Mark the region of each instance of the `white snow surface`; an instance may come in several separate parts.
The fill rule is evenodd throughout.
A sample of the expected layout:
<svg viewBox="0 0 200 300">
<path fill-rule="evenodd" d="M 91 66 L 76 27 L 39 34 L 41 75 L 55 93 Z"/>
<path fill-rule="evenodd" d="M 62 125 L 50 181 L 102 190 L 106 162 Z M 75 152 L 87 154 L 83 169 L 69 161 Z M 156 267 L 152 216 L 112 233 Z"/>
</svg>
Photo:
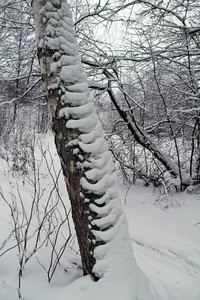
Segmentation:
<svg viewBox="0 0 200 300">
<path fill-rule="evenodd" d="M 57 83 L 64 82 L 62 89 L 61 87 L 63 105 L 66 104 L 70 107 L 60 109 L 60 117 L 65 118 L 67 128 L 78 129 L 81 131 L 80 138 L 70 142 L 67 146 L 78 145 L 85 152 L 90 153 L 90 158 L 85 163 L 97 167 L 93 172 L 85 174 L 89 177 L 81 179 L 82 187 L 98 195 L 103 194 L 101 198 L 96 200 L 96 203 L 110 203 L 110 215 L 103 209 L 100 213 L 103 218 L 97 222 L 102 230 L 92 230 L 97 240 L 106 241 L 105 245 L 98 246 L 95 250 L 94 255 L 96 262 L 93 272 L 102 277 L 97 283 L 92 282 L 90 277 L 80 279 L 69 285 L 63 283 L 62 287 L 53 289 L 52 285 L 49 291 L 38 295 L 34 298 L 34 293 L 27 292 L 25 282 L 21 291 L 25 299 L 55 299 L 55 298 L 62 299 L 68 297 L 73 300 L 82 299 L 93 299 L 95 293 L 95 298 L 99 299 L 147 300 L 155 298 L 157 290 L 154 291 L 154 287 L 150 279 L 138 266 L 133 256 L 130 238 L 128 234 L 126 217 L 121 210 L 118 192 L 115 183 L 116 181 L 112 174 L 113 169 L 112 165 L 109 172 L 105 172 L 105 162 L 108 157 L 108 150 L 101 131 L 96 131 L 99 122 L 93 108 L 90 107 L 91 99 L 88 93 L 88 86 L 84 83 L 86 80 L 86 75 L 81 64 L 78 54 L 78 50 L 74 37 L 71 16 L 68 5 L 62 2 L 62 8 L 57 10 L 48 1 L 44 8 L 41 12 L 45 22 L 49 24 L 47 27 L 47 35 L 44 40 L 48 47 L 54 51 L 58 60 L 51 65 L 50 72 L 56 72 Z M 98 180 L 92 183 L 87 180 L 91 175 Z M 100 208 L 94 204 L 90 207 L 95 211 Z M 73 281 L 63 274 L 62 283 L 65 277 L 67 282 Z M 138 246 L 137 239 L 133 234 L 132 239 Z M 78 163 L 80 168 L 84 166 L 84 162 L 80 161 Z M 66 56 L 72 56 L 72 60 L 67 59 Z M 103 230 L 106 226 L 111 226 L 105 231 Z M 65 269 L 60 264 L 59 270 Z M 161 296 L 155 300 L 162 300 Z M 143 223 L 146 219 L 140 219 Z M 61 285 L 59 280 L 55 279 Z"/>
<path fill-rule="evenodd" d="M 136 262 L 132 263 L 133 254 L 129 238 L 125 236 L 127 223 L 123 219 L 123 215 L 120 216 L 119 227 L 113 228 L 119 232 L 115 239 L 110 242 L 109 230 L 107 236 L 108 243 L 96 248 L 95 256 L 99 258 L 96 267 L 99 276 L 104 274 L 103 278 L 97 282 L 93 281 L 90 276 L 83 277 L 80 262 L 80 257 L 77 251 L 77 246 L 71 241 L 56 271 L 51 283 L 48 283 L 46 273 L 39 262 L 44 266 L 48 266 L 50 254 L 50 245 L 42 247 L 39 251 L 35 253 L 25 267 L 22 279 L 21 288 L 22 299 L 31 300 L 53 300 L 57 299 L 84 300 L 136 300 L 200 300 L 200 195 L 183 193 L 175 194 L 169 199 L 170 205 L 168 209 L 163 210 L 161 205 L 154 203 L 158 196 L 152 187 L 145 187 L 140 184 L 132 186 L 127 193 L 127 187 L 120 184 L 118 192 L 129 223 L 129 229 Z M 16 247 L 0 257 L 0 300 L 18 300 L 18 253 Z M 17 175 L 13 177 L 6 162 L 0 158 L 0 190 L 8 201 L 12 200 L 11 194 L 15 195 L 17 200 L 17 185 L 25 206 L 29 207 L 32 201 L 33 189 L 31 181 L 27 178 L 21 178 Z M 9 208 L 0 195 L 0 249 L 3 242 L 10 233 L 11 227 L 11 217 Z M 40 172 L 40 185 L 47 191 L 51 191 L 53 184 L 39 150 L 36 148 L 36 164 Z M 46 143 L 50 143 L 50 149 L 56 171 L 60 170 L 60 165 L 53 142 L 53 138 L 50 134 L 46 139 Z M 69 208 L 64 181 L 60 176 L 59 183 L 60 193 L 65 200 L 66 206 Z M 119 239 L 123 239 L 124 249 L 118 247 Z M 117 192 L 110 189 L 110 198 Z M 46 197 L 41 200 L 45 205 Z M 109 218 L 104 221 L 109 223 Z M 123 254 L 129 252 L 128 256 Z M 113 209 L 111 205 L 108 209 Z"/>
</svg>

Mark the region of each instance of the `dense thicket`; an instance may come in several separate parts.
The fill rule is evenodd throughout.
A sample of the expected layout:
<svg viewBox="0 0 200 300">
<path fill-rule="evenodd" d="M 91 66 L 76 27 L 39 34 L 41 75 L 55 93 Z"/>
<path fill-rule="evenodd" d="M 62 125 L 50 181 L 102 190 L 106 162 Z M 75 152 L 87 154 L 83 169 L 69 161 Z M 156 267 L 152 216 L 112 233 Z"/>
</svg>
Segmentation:
<svg viewBox="0 0 200 300">
<path fill-rule="evenodd" d="M 89 1 L 70 1 L 74 16 L 74 25 L 79 43 L 83 61 L 90 79 L 89 84 L 95 91 L 97 109 L 109 141 L 111 150 L 125 179 L 131 182 L 140 176 L 147 184 L 150 180 L 157 184 L 167 177 L 179 179 L 168 184 L 175 183 L 176 187 L 182 189 L 187 185 L 199 182 L 199 164 L 200 160 L 199 149 L 199 132 L 200 128 L 199 119 L 199 84 L 200 72 L 198 64 L 200 49 L 199 26 L 200 6 L 198 1 L 185 1 L 174 0 L 168 1 L 99 1 L 96 5 Z M 6 1 L 1 3 L 1 28 L 0 32 L 1 44 L 0 54 L 1 82 L 0 113 L 7 117 L 1 118 L 0 131 L 2 139 L 10 134 L 10 124 L 14 124 L 21 103 L 25 107 L 34 107 L 36 113 L 31 109 L 31 118 L 35 120 L 39 117 L 39 124 L 46 119 L 46 110 L 36 56 L 35 44 L 33 36 L 33 23 L 30 11 L 30 3 L 26 1 Z M 1 153 L 4 152 L 1 142 Z"/>
<path fill-rule="evenodd" d="M 158 182 L 165 177 L 167 169 L 173 178 L 179 179 L 170 183 L 176 183 L 176 187 L 183 189 L 190 184 L 199 183 L 199 69 L 198 65 L 199 55 L 199 15 L 200 7 L 198 1 L 175 1 L 168 1 L 120 1 L 113 7 L 107 3 L 104 13 L 100 12 L 94 19 L 93 24 L 94 28 L 93 32 L 100 33 L 97 28 L 99 20 L 107 29 L 110 24 L 112 30 L 113 22 L 117 29 L 112 41 L 104 30 L 104 39 L 96 39 L 85 51 L 83 59 L 90 69 L 95 70 L 96 79 L 108 85 L 105 89 L 111 102 L 110 111 L 115 109 L 118 113 L 108 119 L 115 121 L 110 132 L 109 136 L 115 134 L 111 141 L 115 148 L 112 150 L 121 167 L 130 179 L 130 169 L 132 169 L 134 179 L 136 174 L 144 179 Z M 99 98 L 101 99 L 103 86 L 98 84 L 96 88 L 101 90 Z M 112 7 L 113 11 L 110 18 L 106 17 Z M 152 163 L 151 154 L 155 159 Z"/>
</svg>

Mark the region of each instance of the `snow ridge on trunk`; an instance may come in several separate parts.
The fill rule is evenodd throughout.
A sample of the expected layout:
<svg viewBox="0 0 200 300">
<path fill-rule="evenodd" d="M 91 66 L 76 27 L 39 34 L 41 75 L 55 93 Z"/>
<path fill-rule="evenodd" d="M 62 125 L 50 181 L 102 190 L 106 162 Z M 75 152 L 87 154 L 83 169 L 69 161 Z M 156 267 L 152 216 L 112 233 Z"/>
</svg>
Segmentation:
<svg viewBox="0 0 200 300">
<path fill-rule="evenodd" d="M 48 104 L 52 119 L 58 153 L 60 157 L 72 207 L 72 212 L 80 248 L 86 248 L 81 254 L 85 274 L 91 274 L 90 266 L 92 269 L 92 273 L 96 279 L 100 279 L 99 284 L 105 283 L 109 281 L 115 282 L 119 278 L 127 293 L 127 285 L 128 285 L 130 300 L 135 293 L 135 275 L 138 269 L 133 258 L 132 249 L 125 216 L 122 210 L 120 201 L 117 194 L 112 159 L 104 139 L 103 131 L 94 108 L 93 102 L 90 95 L 85 73 L 83 69 L 79 55 L 70 11 L 67 1 L 55 0 L 48 1 L 40 0 L 34 0 L 33 5 L 39 58 L 44 82 L 47 93 Z M 84 265 L 83 255 L 88 255 L 88 259 L 89 267 Z M 84 227 L 80 224 L 84 220 Z M 84 235 L 85 241 L 81 240 Z"/>
</svg>

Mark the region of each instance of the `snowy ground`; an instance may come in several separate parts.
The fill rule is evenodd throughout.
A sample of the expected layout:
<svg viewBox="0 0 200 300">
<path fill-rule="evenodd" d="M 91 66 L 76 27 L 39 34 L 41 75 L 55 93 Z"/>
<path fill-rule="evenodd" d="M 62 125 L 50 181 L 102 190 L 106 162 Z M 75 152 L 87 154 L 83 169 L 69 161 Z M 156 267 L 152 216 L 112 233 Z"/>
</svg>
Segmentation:
<svg viewBox="0 0 200 300">
<path fill-rule="evenodd" d="M 150 282 L 152 295 L 154 300 L 200 300 L 200 196 L 184 193 L 177 194 L 168 200 L 169 208 L 163 210 L 163 203 L 158 201 L 156 204 L 157 192 L 152 188 L 143 186 L 138 184 L 131 187 L 126 195 L 127 189 L 119 184 L 119 191 L 128 220 L 130 233 L 133 245 L 134 253 L 137 263 Z M 35 191 L 32 176 L 21 177 L 12 175 L 5 160 L 0 159 L 0 191 L 5 199 L 0 196 L 0 223 L 1 227 L 0 236 L 0 300 L 13 300 L 18 299 L 18 290 L 19 252 L 17 247 L 8 251 L 2 255 L 8 248 L 16 244 L 16 240 L 13 234 L 8 242 L 3 244 L 14 227 L 9 206 L 5 201 L 12 204 L 23 199 L 24 207 L 27 212 L 27 217 L 21 211 L 18 215 L 14 212 L 19 224 L 26 224 L 26 220 L 31 207 L 33 193 L 40 201 L 40 206 L 44 205 L 44 199 L 50 197 L 57 199 L 51 174 L 59 173 L 59 163 L 52 142 L 53 138 L 49 137 L 51 158 L 47 150 L 45 155 L 48 159 L 50 172 L 44 158 L 37 147 L 36 152 L 36 163 L 39 171 L 35 176 L 39 193 Z M 72 237 L 49 285 L 46 272 L 44 268 L 48 269 L 50 259 L 52 252 L 49 243 L 44 244 L 30 259 L 25 266 L 21 283 L 20 292 L 24 300 L 46 300 L 64 299 L 77 300 L 91 299 L 100 300 L 123 300 L 123 291 L 119 291 L 119 282 L 109 290 L 92 282 L 90 277 L 81 277 L 82 273 L 79 253 L 78 255 L 72 224 L 71 228 Z M 28 248 L 30 253 L 34 247 L 34 238 L 30 238 L 34 227 L 37 223 L 37 213 L 31 220 L 29 232 Z M 60 195 L 70 209 L 65 192 L 64 182 L 60 176 L 59 181 L 59 191 Z M 58 249 L 62 246 L 62 235 L 69 236 L 68 225 L 63 225 L 62 233 L 57 245 Z M 151 295 L 138 299 L 140 300 L 149 300 Z M 63 210 L 62 203 L 59 202 L 61 213 Z M 142 279 L 142 278 L 139 285 L 142 290 Z M 21 237 L 25 231 L 21 230 Z M 54 206 L 52 201 L 50 207 Z"/>
<path fill-rule="evenodd" d="M 152 189 L 139 186 L 133 186 L 130 191 L 127 198 L 127 203 L 124 207 L 128 218 L 135 256 L 137 263 L 151 281 L 156 290 L 157 294 L 156 299 L 165 300 L 196 300 L 200 299 L 200 207 L 200 198 L 183 193 L 175 195 L 171 201 L 172 207 L 163 211 L 159 205 L 154 206 L 156 196 Z"/>
</svg>

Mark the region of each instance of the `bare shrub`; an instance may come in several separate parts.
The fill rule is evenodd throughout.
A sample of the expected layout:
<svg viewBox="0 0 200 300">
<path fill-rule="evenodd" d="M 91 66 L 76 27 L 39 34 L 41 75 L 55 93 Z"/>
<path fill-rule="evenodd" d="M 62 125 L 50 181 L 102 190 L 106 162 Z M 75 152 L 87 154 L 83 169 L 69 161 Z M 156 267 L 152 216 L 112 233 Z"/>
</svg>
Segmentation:
<svg viewBox="0 0 200 300">
<path fill-rule="evenodd" d="M 55 167 L 51 153 L 42 152 L 42 159 L 47 171 L 46 177 L 48 178 L 48 188 L 41 186 L 41 172 L 34 156 L 32 162 L 33 166 L 32 173 L 25 177 L 25 181 L 23 184 L 27 186 L 31 191 L 28 199 L 20 185 L 19 180 L 14 183 L 10 183 L 10 197 L 5 196 L 2 188 L 0 188 L 0 198 L 8 205 L 10 212 L 11 220 L 9 224 L 10 232 L 4 240 L 0 242 L 0 258 L 10 251 L 17 251 L 18 261 L 18 295 L 21 299 L 21 287 L 23 271 L 26 265 L 38 252 L 42 247 L 47 246 L 49 247 L 49 261 L 48 265 L 36 258 L 46 271 L 49 283 L 50 282 L 65 250 L 72 235 L 69 220 L 70 210 L 67 209 L 59 190 L 59 181 L 61 174 L 61 170 L 57 171 Z"/>
</svg>

